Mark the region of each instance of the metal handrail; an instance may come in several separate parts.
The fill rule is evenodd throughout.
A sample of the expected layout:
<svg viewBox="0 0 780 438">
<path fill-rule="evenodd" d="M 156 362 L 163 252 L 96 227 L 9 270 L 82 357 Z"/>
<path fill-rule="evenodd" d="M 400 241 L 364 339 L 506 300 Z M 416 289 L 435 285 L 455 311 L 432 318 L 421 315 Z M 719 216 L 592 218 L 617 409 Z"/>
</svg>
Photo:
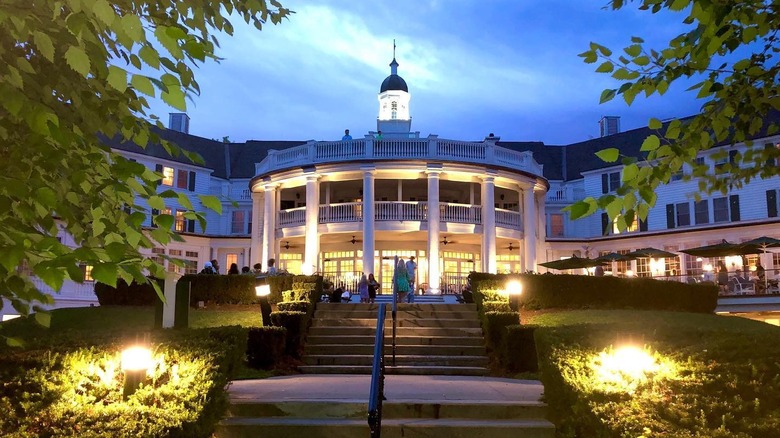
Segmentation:
<svg viewBox="0 0 780 438">
<path fill-rule="evenodd" d="M 382 402 L 384 398 L 384 377 L 385 373 L 384 360 L 384 326 L 386 311 L 386 304 L 380 304 L 377 319 L 374 356 L 372 370 L 372 374 L 369 398 L 368 413 L 367 419 L 370 430 L 370 436 L 373 438 L 379 438 L 381 431 L 382 407 Z"/>
<path fill-rule="evenodd" d="M 396 340 L 397 318 L 397 291 L 396 272 L 398 264 L 398 257 L 397 254 L 394 258 L 394 265 L 392 282 L 393 284 L 392 290 L 393 294 L 392 321 L 392 366 L 395 367 L 396 365 Z"/>
</svg>

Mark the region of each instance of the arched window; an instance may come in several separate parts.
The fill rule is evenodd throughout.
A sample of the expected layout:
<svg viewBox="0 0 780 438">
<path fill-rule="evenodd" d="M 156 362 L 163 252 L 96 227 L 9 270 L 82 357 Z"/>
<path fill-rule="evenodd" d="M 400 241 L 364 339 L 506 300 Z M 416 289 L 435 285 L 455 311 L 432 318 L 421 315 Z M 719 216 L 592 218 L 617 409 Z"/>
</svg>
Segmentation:
<svg viewBox="0 0 780 438">
<path fill-rule="evenodd" d="M 391 104 L 391 119 L 396 119 L 397 117 L 397 112 L 398 106 L 397 101 L 392 101 Z"/>
</svg>

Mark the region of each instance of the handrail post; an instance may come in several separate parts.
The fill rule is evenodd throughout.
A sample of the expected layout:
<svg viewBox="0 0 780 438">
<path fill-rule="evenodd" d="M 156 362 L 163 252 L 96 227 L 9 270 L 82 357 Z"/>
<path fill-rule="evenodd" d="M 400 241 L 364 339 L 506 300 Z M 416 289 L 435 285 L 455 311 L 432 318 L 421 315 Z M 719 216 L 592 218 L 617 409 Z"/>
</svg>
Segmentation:
<svg viewBox="0 0 780 438">
<path fill-rule="evenodd" d="M 392 366 L 395 367 L 396 365 L 396 334 L 397 322 L 396 318 L 397 314 L 397 289 L 396 274 L 398 263 L 398 258 L 397 254 L 394 258 L 393 277 L 393 296 L 392 319 Z"/>
<path fill-rule="evenodd" d="M 381 430 L 382 408 L 382 401 L 385 399 L 384 394 L 384 377 L 385 373 L 384 360 L 384 327 L 386 312 L 386 304 L 380 304 L 377 319 L 374 356 L 372 371 L 367 420 L 369 425 L 371 438 L 380 438 Z"/>
</svg>

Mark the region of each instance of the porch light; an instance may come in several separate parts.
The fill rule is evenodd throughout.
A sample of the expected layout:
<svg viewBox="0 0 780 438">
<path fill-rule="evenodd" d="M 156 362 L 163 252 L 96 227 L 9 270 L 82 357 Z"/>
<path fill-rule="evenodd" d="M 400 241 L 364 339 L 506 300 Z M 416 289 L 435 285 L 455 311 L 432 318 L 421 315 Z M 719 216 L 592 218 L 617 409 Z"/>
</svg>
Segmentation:
<svg viewBox="0 0 780 438">
<path fill-rule="evenodd" d="M 271 293 L 270 284 L 262 284 L 260 285 L 256 285 L 255 289 L 256 291 L 256 295 L 259 297 L 262 323 L 263 326 L 271 326 L 270 317 L 272 311 L 271 306 L 269 301 L 269 297 Z"/>
<path fill-rule="evenodd" d="M 152 366 L 153 362 L 152 357 L 152 352 L 147 348 L 140 346 L 132 346 L 121 352 L 121 368 L 124 373 L 124 381 L 123 396 L 126 397 L 134 393 L 140 385 L 141 382 L 145 380 L 148 371 Z"/>
<path fill-rule="evenodd" d="M 703 266 L 703 270 L 707 272 L 712 272 L 713 270 L 713 265 L 708 263 Z"/>
<path fill-rule="evenodd" d="M 522 294 L 522 285 L 519 281 L 515 280 L 511 280 L 506 284 L 505 289 L 509 296 L 515 295 L 516 296 Z"/>
</svg>

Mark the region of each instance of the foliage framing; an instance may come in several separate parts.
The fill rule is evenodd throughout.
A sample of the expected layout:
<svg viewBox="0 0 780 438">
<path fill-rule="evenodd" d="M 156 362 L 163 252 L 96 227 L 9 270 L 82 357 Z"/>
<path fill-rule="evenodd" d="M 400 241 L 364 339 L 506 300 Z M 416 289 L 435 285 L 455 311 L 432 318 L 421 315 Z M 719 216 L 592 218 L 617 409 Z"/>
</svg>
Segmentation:
<svg viewBox="0 0 780 438">
<path fill-rule="evenodd" d="M 621 95 L 629 106 L 641 92 L 647 97 L 654 94 L 663 95 L 674 81 L 683 78 L 702 78 L 688 90 L 698 91 L 697 98 L 706 100 L 699 114 L 689 119 L 675 119 L 666 124 L 654 118 L 649 121 L 649 127 L 654 133 L 646 138 L 640 150 L 647 154 L 644 166 L 634 157 L 620 157 L 619 151 L 611 147 L 596 154 L 606 162 L 622 161 L 622 185 L 615 193 L 577 202 L 568 208 L 574 220 L 604 209 L 622 231 L 638 217 L 644 220 L 656 200 L 655 188 L 671 180 L 673 174 L 683 171 L 683 165 L 687 165 L 683 180 L 697 180 L 699 191 L 705 193 L 722 192 L 741 187 L 756 178 L 768 178 L 780 174 L 777 162 L 780 152 L 779 147 L 756 147 L 734 157 L 711 174 L 706 164 L 696 164 L 697 154 L 719 145 L 742 143 L 752 146 L 751 138 L 778 133 L 778 125 L 764 121 L 769 113 L 780 110 L 779 81 L 780 65 L 777 61 L 780 23 L 780 5 L 776 2 L 761 0 L 735 1 L 687 0 L 642 0 L 638 9 L 657 13 L 663 10 L 688 13 L 683 22 L 692 29 L 672 39 L 668 47 L 659 51 L 646 47 L 641 37 L 631 37 L 631 44 L 618 55 L 600 44 L 592 43 L 589 50 L 580 54 L 586 63 L 601 62 L 595 72 L 609 74 L 623 84 L 619 88 L 603 90 L 601 104 Z M 614 10 L 624 8 L 624 0 L 611 0 L 608 5 Z M 726 159 L 726 150 L 713 154 L 714 159 Z"/>
<path fill-rule="evenodd" d="M 157 227 L 148 232 L 142 228 L 150 213 L 146 206 L 162 210 L 165 198 L 175 198 L 187 211 L 184 217 L 205 224 L 202 208 L 222 210 L 218 198 L 201 195 L 197 203 L 171 190 L 157 194 L 157 183 L 161 175 L 110 150 L 104 143 L 106 137 L 145 146 L 151 142 L 161 143 L 172 156 L 181 154 L 197 162 L 200 158 L 160 139 L 149 122 L 163 126 L 149 110 L 148 98 L 161 97 L 166 103 L 183 112 L 186 108 L 185 96 L 200 92 L 193 71 L 198 62 L 219 61 L 214 49 L 219 45 L 214 33 L 234 33 L 230 20 L 239 18 L 259 29 L 269 21 L 275 25 L 291 13 L 275 0 L 215 0 L 208 2 L 189 0 L 9 0 L 0 5 L 0 116 L 0 224 L 0 297 L 8 299 L 16 310 L 24 315 L 53 300 L 30 280 L 34 275 L 57 292 L 65 280 L 85 281 L 79 263 L 92 266 L 92 278 L 115 287 L 117 280 L 146 282 L 145 273 L 161 276 L 164 267 L 142 254 L 143 250 L 181 239 L 171 228 L 174 217 L 162 213 L 152 218 Z M 73 246 L 57 240 L 62 235 L 72 236 Z"/>
</svg>

